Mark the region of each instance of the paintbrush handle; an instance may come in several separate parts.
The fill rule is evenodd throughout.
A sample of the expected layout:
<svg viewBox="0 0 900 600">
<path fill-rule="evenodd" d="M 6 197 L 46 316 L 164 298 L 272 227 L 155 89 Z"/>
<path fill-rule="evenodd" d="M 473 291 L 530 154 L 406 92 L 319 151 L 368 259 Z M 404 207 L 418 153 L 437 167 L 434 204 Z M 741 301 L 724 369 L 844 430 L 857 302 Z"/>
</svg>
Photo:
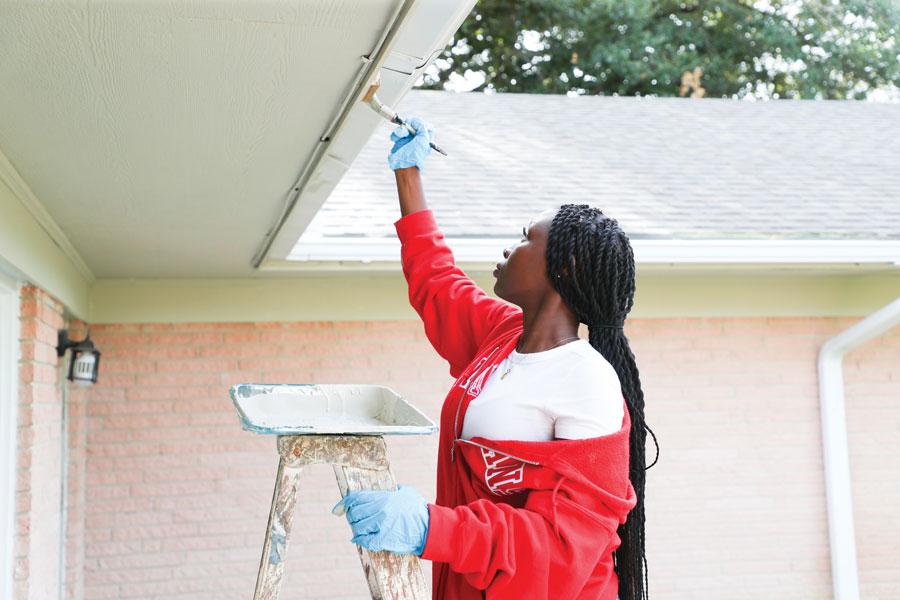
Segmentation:
<svg viewBox="0 0 900 600">
<path fill-rule="evenodd" d="M 405 128 L 411 135 L 415 136 L 417 133 L 416 129 L 402 119 L 399 115 L 395 115 L 393 121 L 397 124 Z M 441 154 L 447 157 L 447 153 L 441 148 L 432 142 L 431 141 L 430 147 Z"/>
<path fill-rule="evenodd" d="M 445 156 L 447 156 L 447 155 L 446 151 L 445 151 L 434 143 L 430 143 L 430 147 L 439 153 Z"/>
<path fill-rule="evenodd" d="M 380 71 L 362 98 L 362 102 L 366 103 L 374 110 L 389 121 L 406 128 L 413 136 L 417 135 L 417 131 L 410 125 L 405 122 L 401 117 L 388 107 L 384 106 L 378 99 L 376 93 L 380 86 Z M 447 156 L 447 152 L 432 142 L 431 142 L 430 147 L 442 155 Z"/>
</svg>

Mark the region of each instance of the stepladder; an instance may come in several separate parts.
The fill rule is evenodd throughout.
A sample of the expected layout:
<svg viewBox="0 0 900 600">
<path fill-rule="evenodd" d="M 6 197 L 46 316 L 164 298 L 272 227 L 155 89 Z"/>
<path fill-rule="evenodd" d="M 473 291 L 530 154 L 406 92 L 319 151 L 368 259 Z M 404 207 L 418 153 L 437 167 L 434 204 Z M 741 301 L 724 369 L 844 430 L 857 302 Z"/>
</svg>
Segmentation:
<svg viewBox="0 0 900 600">
<path fill-rule="evenodd" d="M 295 436 L 278 436 L 277 441 L 279 464 L 253 600 L 276 600 L 279 596 L 295 507 L 302 494 L 300 482 L 303 469 L 306 465 L 327 463 L 333 466 L 341 496 L 356 490 L 395 490 L 395 482 L 387 458 L 384 438 L 380 436 L 299 435 Z M 360 546 L 356 546 L 372 598 L 380 600 L 425 600 L 430 597 L 417 556 L 387 552 L 371 552 Z"/>
<path fill-rule="evenodd" d="M 431 420 L 391 389 L 384 386 L 348 384 L 240 384 L 231 387 L 230 394 L 245 430 L 277 436 L 278 467 L 253 600 L 277 600 L 281 591 L 295 508 L 302 499 L 301 477 L 306 466 L 327 463 L 333 467 L 341 497 L 354 490 L 396 490 L 396 482 L 389 464 L 384 435 L 431 434 L 438 429 Z M 430 596 L 418 559 L 415 555 L 371 551 L 355 545 L 371 597 L 378 600 L 427 600 Z"/>
</svg>

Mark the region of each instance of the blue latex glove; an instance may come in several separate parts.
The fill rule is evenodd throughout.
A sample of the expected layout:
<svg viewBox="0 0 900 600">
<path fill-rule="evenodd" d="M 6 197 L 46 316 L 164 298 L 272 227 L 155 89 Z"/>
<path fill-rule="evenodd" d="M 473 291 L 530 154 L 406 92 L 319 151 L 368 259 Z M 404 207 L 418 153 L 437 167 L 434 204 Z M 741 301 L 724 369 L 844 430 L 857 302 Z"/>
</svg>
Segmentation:
<svg viewBox="0 0 900 600">
<path fill-rule="evenodd" d="M 411 118 L 408 122 L 418 133 L 413 137 L 405 127 L 399 127 L 389 136 L 394 143 L 389 156 L 388 161 L 390 168 L 394 170 L 416 166 L 420 171 L 424 171 L 424 163 L 431 151 L 430 143 L 432 139 L 434 131 L 431 125 L 418 118 Z"/>
<path fill-rule="evenodd" d="M 395 491 L 362 491 L 350 492 L 331 509 L 333 514 L 339 515 L 345 512 L 353 532 L 352 542 L 373 551 L 388 551 L 396 553 L 421 555 L 424 549 L 428 531 L 429 515 L 426 500 L 411 486 L 399 486 Z"/>
</svg>

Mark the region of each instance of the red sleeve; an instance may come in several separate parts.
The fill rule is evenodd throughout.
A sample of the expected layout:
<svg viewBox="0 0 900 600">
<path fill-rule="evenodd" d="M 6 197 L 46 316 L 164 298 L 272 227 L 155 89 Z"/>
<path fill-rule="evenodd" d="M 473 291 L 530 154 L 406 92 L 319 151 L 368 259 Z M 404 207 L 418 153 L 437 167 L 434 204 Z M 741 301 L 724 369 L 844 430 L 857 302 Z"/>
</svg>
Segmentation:
<svg viewBox="0 0 900 600">
<path fill-rule="evenodd" d="M 455 263 L 453 255 L 436 223 L 433 213 L 429 208 L 408 214 L 394 223 L 401 245 L 402 269 L 408 283 L 410 303 L 423 320 L 427 337 L 437 352 L 450 363 L 450 375 L 458 377 L 474 357 L 481 344 L 492 329 L 507 316 L 522 311 L 518 307 L 508 302 L 490 297 L 469 278 Z"/>
<path fill-rule="evenodd" d="M 584 587 L 601 557 L 618 538 L 614 524 L 605 522 L 604 518 L 563 497 L 558 497 L 555 518 L 552 503 L 552 491 L 531 491 L 524 507 L 520 508 L 483 499 L 453 508 L 429 504 L 429 529 L 422 559 L 448 563 L 452 570 L 465 576 L 469 584 L 478 589 L 490 591 L 494 598 L 523 598 L 544 599 L 576 597 Z"/>
</svg>

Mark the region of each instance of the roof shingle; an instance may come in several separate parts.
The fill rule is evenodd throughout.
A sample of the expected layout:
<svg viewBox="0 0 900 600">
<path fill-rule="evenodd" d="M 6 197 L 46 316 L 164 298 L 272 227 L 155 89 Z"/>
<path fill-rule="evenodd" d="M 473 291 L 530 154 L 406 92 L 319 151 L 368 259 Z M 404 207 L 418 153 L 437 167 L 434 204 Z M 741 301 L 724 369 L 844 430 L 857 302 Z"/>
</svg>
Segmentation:
<svg viewBox="0 0 900 600">
<path fill-rule="evenodd" d="M 418 116 L 435 125 L 435 140 L 450 154 L 447 158 L 432 152 L 423 175 L 426 196 L 446 237 L 516 237 L 522 226 L 543 209 L 566 202 L 591 204 L 616 219 L 631 239 L 900 239 L 900 105 L 844 101 L 793 101 L 753 102 L 712 99 L 642 98 L 410 91 L 397 111 L 405 117 Z M 375 133 L 303 235 L 333 237 L 394 237 L 393 221 L 400 217 L 393 174 L 387 164 L 392 126 L 385 122 Z"/>
</svg>

